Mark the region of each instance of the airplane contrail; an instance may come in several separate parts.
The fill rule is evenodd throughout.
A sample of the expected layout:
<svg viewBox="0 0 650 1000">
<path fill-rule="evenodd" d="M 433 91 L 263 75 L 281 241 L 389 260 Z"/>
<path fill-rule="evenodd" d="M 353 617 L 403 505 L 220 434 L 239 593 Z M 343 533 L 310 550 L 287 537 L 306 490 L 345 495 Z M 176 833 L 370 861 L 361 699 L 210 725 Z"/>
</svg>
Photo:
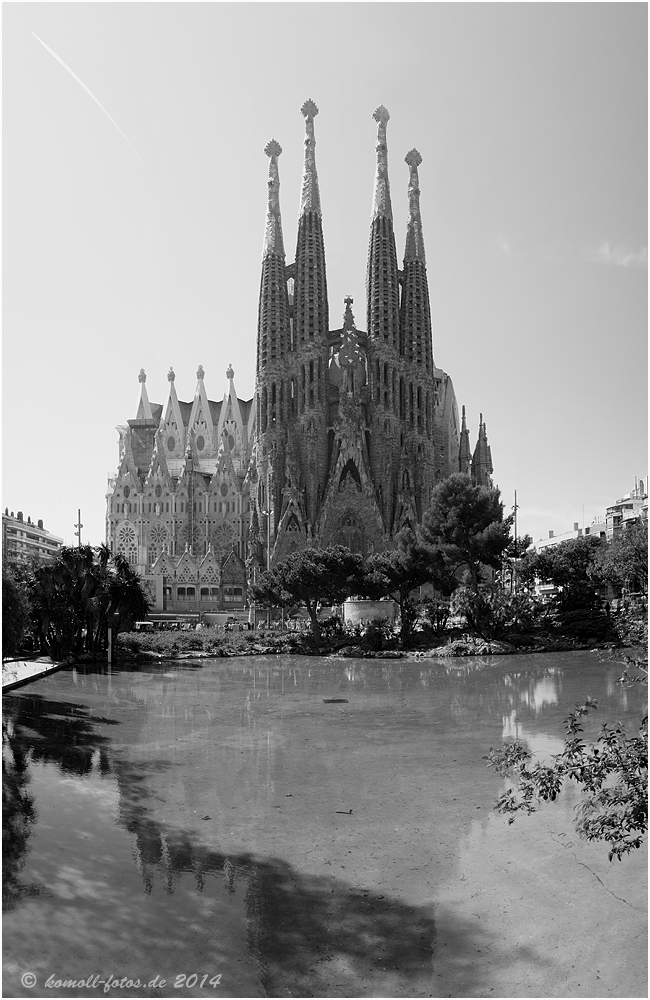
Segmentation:
<svg viewBox="0 0 650 1000">
<path fill-rule="evenodd" d="M 127 143 L 141 163 L 145 165 L 143 160 L 127 137 L 114 120 L 91 91 L 83 82 L 59 56 L 41 39 L 34 33 L 34 32 L 30 32 L 40 43 L 64 68 L 92 99 L 99 107 L 107 117 Z"/>
</svg>

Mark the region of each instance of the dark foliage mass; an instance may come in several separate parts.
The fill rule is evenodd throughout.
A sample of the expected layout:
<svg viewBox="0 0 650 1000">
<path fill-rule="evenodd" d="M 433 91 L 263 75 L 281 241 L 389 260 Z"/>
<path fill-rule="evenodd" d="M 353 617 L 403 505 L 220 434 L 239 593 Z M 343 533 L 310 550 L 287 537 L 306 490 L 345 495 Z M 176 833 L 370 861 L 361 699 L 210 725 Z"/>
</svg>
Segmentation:
<svg viewBox="0 0 650 1000">
<path fill-rule="evenodd" d="M 250 596 L 254 601 L 286 608 L 293 605 L 303 606 L 307 609 L 315 638 L 320 639 L 320 625 L 317 615 L 318 604 L 331 605 L 341 603 L 352 594 L 361 591 L 363 575 L 363 558 L 344 546 L 337 545 L 324 549 L 306 549 L 293 553 L 289 557 L 261 575 L 258 584 L 251 588 Z"/>
<path fill-rule="evenodd" d="M 9 653 L 6 643 L 8 634 L 11 652 L 18 652 L 29 634 L 34 634 L 39 651 L 58 659 L 83 652 L 96 654 L 105 651 L 109 624 L 116 630 L 131 628 L 136 620 L 146 617 L 149 606 L 138 574 L 121 555 L 112 556 L 106 545 L 95 548 L 88 546 L 63 548 L 53 562 L 27 573 L 20 567 L 7 567 L 4 575 L 9 578 L 8 597 L 12 604 L 3 636 L 3 654 Z"/>
<path fill-rule="evenodd" d="M 498 490 L 472 484 L 469 476 L 459 473 L 448 477 L 434 489 L 430 508 L 424 516 L 420 536 L 423 543 L 428 546 L 441 562 L 441 566 L 458 584 L 460 571 L 467 570 L 471 588 L 476 592 L 481 578 L 481 565 L 500 570 L 503 554 L 508 546 L 513 516 L 503 518 L 503 507 Z"/>
</svg>

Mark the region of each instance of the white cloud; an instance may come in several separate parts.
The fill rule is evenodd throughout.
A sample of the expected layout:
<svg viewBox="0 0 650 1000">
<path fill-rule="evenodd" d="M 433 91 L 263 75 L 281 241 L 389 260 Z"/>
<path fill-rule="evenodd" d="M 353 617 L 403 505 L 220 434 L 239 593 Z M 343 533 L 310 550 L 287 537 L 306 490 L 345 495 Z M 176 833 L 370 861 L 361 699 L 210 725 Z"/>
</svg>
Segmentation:
<svg viewBox="0 0 650 1000">
<path fill-rule="evenodd" d="M 620 267 L 647 267 L 648 261 L 648 247 L 643 247 L 636 251 L 627 248 L 611 246 L 608 241 L 604 241 L 595 249 L 587 249 L 585 253 L 586 259 L 593 263 L 611 264 Z"/>
<path fill-rule="evenodd" d="M 510 243 L 502 237 L 498 237 L 495 241 L 495 244 L 504 254 L 509 255 L 512 253 L 512 248 Z"/>
</svg>

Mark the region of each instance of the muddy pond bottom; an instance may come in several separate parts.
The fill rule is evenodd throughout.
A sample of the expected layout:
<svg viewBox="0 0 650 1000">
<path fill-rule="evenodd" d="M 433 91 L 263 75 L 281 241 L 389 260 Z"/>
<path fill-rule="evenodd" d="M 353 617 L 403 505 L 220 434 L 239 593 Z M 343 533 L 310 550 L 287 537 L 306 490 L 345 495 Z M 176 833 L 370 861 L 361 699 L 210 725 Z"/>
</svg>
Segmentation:
<svg viewBox="0 0 650 1000">
<path fill-rule="evenodd" d="M 506 738 L 524 739 L 542 759 L 563 748 L 563 718 L 589 694 L 599 707 L 584 727 L 587 739 L 595 738 L 603 722 L 622 719 L 633 732 L 645 711 L 646 690 L 617 685 L 622 666 L 588 652 L 445 661 L 376 661 L 283 657 L 186 662 L 170 665 L 69 668 L 5 696 L 3 720 L 4 834 L 4 996 L 46 997 L 646 997 L 646 848 L 618 862 L 609 863 L 605 846 L 580 842 L 573 829 L 574 791 L 513 826 L 492 811 L 505 782 L 486 767 L 485 755 Z"/>
</svg>

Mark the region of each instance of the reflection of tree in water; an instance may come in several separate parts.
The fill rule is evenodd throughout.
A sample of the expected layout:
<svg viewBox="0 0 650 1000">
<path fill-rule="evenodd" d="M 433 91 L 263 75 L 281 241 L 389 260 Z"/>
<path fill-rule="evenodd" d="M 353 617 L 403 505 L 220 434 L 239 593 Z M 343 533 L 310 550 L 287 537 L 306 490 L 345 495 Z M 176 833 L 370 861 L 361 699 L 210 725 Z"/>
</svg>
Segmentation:
<svg viewBox="0 0 650 1000">
<path fill-rule="evenodd" d="M 102 774 L 109 773 L 110 767 L 106 751 L 108 738 L 96 733 L 96 725 L 119 725 L 116 720 L 93 715 L 85 705 L 63 701 L 52 701 L 32 692 L 25 694 L 14 694 L 5 699 L 4 716 L 11 719 L 12 732 L 11 741 L 12 749 L 18 747 L 33 760 L 56 765 L 63 772 L 81 776 L 90 773 L 96 765 Z"/>
<path fill-rule="evenodd" d="M 93 716 L 84 705 L 48 700 L 36 694 L 17 694 L 4 697 L 2 738 L 3 742 L 3 909 L 12 908 L 21 895 L 38 891 L 38 887 L 21 885 L 20 874 L 24 866 L 32 826 L 37 818 L 33 799 L 27 789 L 30 779 L 29 768 L 32 760 L 55 764 L 65 773 L 84 775 L 97 766 L 102 774 L 108 773 L 110 766 L 105 750 L 106 738 L 95 732 L 94 725 L 99 722 L 106 724 L 113 721 Z"/>
<path fill-rule="evenodd" d="M 2 769 L 3 814 L 2 844 L 3 900 L 3 910 L 10 909 L 21 894 L 20 876 L 28 849 L 27 844 L 36 815 L 33 797 L 29 794 L 27 787 L 29 782 L 28 755 L 19 743 L 12 747 L 10 733 L 12 729 L 11 720 L 3 720 L 2 734 L 3 740 Z"/>
</svg>

